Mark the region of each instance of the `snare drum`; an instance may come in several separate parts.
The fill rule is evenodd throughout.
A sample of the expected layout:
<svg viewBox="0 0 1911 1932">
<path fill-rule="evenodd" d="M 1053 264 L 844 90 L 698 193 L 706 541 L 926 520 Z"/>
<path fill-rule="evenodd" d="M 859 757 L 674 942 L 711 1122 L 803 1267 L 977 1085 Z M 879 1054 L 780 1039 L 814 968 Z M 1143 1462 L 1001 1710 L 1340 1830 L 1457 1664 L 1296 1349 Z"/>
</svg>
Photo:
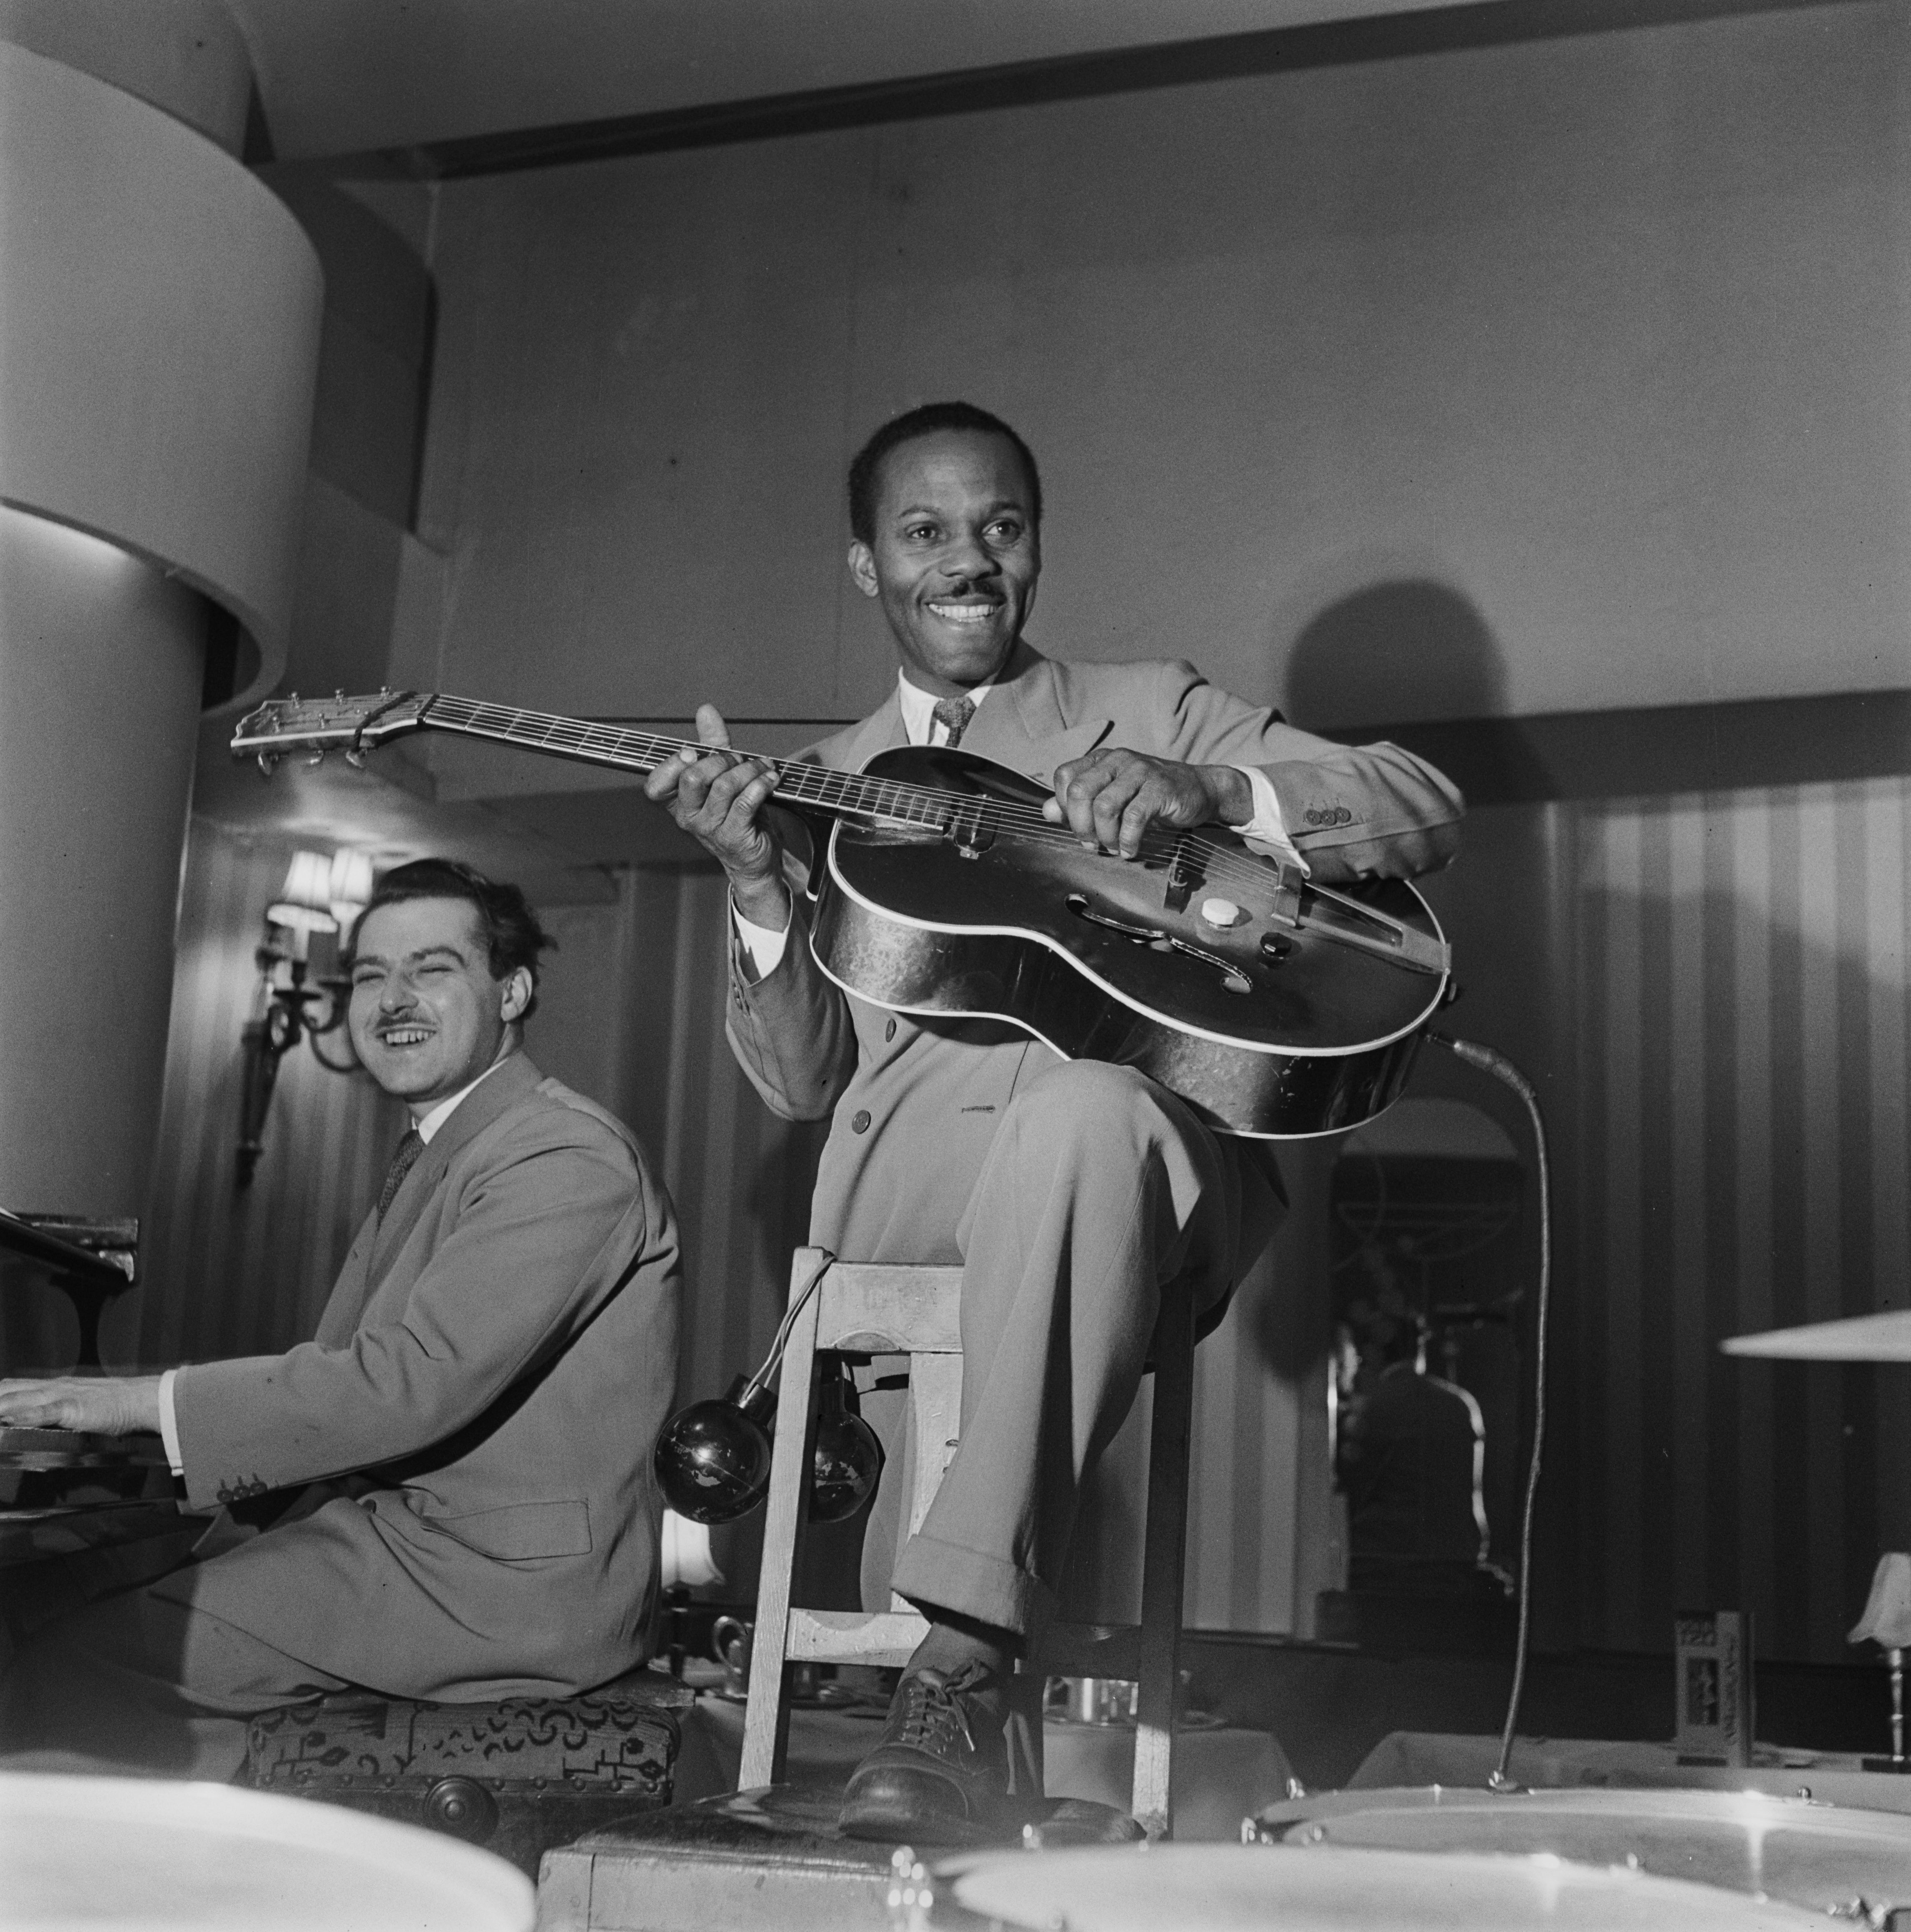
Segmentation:
<svg viewBox="0 0 1911 1932">
<path fill-rule="evenodd" d="M 904 1932 L 1822 1932 L 1823 1918 L 1796 1908 L 1625 1869 L 1601 1870 L 1550 1858 L 1341 1850 L 1162 1844 L 1126 1848 L 1013 1852 L 950 1861 L 926 1876 L 898 1877 L 890 1894 L 892 1924 Z"/>
<path fill-rule="evenodd" d="M 1430 1852 L 1546 1854 L 1598 1867 L 1634 1866 L 1648 1873 L 1785 1900 L 1820 1912 L 1848 1907 L 1856 1897 L 1879 1913 L 1911 1903 L 1911 1816 L 1844 1808 L 1763 1793 L 1688 1790 L 1540 1790 L 1505 1792 L 1435 1786 L 1344 1791 L 1294 1800 L 1264 1810 L 1255 1822 L 1262 1843 Z"/>
<path fill-rule="evenodd" d="M 0 1773 L 0 1926 L 10 1932 L 529 1932 L 534 1919 L 534 1891 L 525 1876 L 496 1857 L 434 1832 L 363 1816 L 337 1807 L 214 1784 L 126 1778 Z"/>
</svg>

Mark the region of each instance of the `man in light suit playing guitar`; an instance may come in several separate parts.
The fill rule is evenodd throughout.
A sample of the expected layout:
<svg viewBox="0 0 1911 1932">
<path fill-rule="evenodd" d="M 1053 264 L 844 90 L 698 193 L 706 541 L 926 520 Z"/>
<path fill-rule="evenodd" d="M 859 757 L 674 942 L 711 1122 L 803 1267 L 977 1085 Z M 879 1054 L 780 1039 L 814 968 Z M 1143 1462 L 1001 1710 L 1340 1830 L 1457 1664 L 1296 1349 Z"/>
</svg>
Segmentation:
<svg viewBox="0 0 1911 1932">
<path fill-rule="evenodd" d="M 963 1266 L 962 1443 L 923 1526 L 877 1585 L 916 1604 L 931 1626 L 902 1678 L 881 1740 L 849 1780 L 842 1824 L 853 1834 L 935 1843 L 1013 1822 L 1007 1724 L 1015 1660 L 1040 1646 L 1087 1474 L 1133 1402 L 1166 1289 L 1192 1296 L 1203 1333 L 1274 1232 L 1283 1205 L 1277 1175 L 1250 1144 L 1213 1132 L 1184 1102 L 1130 1067 L 1063 1058 L 1021 1029 L 995 1020 L 909 1017 L 853 997 L 820 970 L 808 944 L 805 862 L 770 802 L 775 770 L 731 752 L 722 718 L 709 706 L 698 717 L 702 743 L 658 770 L 646 788 L 726 868 L 734 908 L 728 1034 L 744 1072 L 782 1117 L 833 1120 L 813 1203 L 811 1241 L 853 1261 Z M 880 602 L 900 657 L 898 689 L 877 712 L 804 755 L 848 771 L 894 746 L 956 743 L 1054 787 L 1045 816 L 1088 847 L 1135 858 L 1148 830 L 1222 824 L 1300 860 L 1318 883 L 1412 876 L 1443 866 L 1454 851 L 1462 801 L 1438 772 L 1394 746 L 1348 748 L 1303 732 L 1210 686 L 1186 663 L 1064 664 L 1038 655 L 1023 636 L 1040 576 L 1040 484 L 1033 455 L 1006 424 L 967 404 L 928 405 L 878 430 L 850 468 L 849 571 L 859 592 Z"/>
</svg>

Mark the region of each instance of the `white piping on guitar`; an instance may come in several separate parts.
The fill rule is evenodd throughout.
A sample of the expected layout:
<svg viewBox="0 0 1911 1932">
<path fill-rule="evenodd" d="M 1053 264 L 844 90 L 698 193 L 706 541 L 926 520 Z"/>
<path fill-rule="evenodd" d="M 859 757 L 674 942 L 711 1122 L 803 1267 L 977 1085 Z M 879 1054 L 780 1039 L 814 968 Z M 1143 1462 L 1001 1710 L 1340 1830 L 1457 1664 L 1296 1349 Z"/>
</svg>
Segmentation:
<svg viewBox="0 0 1911 1932">
<path fill-rule="evenodd" d="M 973 926 L 918 919 L 883 905 L 855 890 L 836 863 L 836 850 L 841 823 L 832 827 L 826 859 L 832 880 L 844 896 L 871 913 L 915 930 L 1021 938 L 1040 944 L 1120 1004 L 1172 1030 L 1239 1050 L 1300 1060 L 1352 1056 L 1376 1052 L 1418 1030 L 1442 1006 L 1450 975 L 1441 976 L 1434 996 L 1422 1013 L 1393 1034 L 1347 1046 L 1314 1046 L 1305 1049 L 1244 1040 L 1162 1014 L 1130 996 L 1098 974 L 1078 956 L 1024 926 Z M 979 1012 L 964 1016 L 996 1018 L 1029 1032 L 1060 1054 L 1055 1046 L 1018 1016 Z M 886 1010 L 921 1016 L 950 1017 L 945 1009 L 898 1007 Z M 866 998 L 833 974 L 819 958 L 817 964 L 835 983 L 859 998 Z M 1310 1136 L 1253 1136 L 1256 1138 L 1299 1138 Z"/>
</svg>

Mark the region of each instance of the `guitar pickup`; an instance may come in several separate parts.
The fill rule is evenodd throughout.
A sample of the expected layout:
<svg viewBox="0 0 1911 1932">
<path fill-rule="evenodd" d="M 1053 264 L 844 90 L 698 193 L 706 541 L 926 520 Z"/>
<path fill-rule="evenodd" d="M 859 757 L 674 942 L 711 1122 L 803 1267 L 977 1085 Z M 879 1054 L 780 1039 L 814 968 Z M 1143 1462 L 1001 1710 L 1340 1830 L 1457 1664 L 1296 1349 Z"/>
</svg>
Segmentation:
<svg viewBox="0 0 1911 1932">
<path fill-rule="evenodd" d="M 942 835 L 954 846 L 959 856 L 974 860 L 992 846 L 996 838 L 996 827 L 981 812 L 958 812 L 952 816 Z"/>
</svg>

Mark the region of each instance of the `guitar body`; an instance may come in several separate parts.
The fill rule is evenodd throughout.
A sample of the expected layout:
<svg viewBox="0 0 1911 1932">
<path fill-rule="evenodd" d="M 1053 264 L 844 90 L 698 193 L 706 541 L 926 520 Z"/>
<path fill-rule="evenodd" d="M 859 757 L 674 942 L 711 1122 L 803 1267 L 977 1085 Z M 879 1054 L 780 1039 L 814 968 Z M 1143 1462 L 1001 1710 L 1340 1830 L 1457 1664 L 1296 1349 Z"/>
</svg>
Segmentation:
<svg viewBox="0 0 1911 1932">
<path fill-rule="evenodd" d="M 829 836 L 812 938 L 817 962 L 841 986 L 872 1003 L 908 1014 L 998 1018 L 1020 1026 L 1065 1055 L 1134 1066 L 1182 1098 L 1214 1130 L 1256 1138 L 1294 1138 L 1354 1128 L 1391 1104 L 1409 1076 L 1423 1028 L 1446 999 L 1448 973 L 1409 966 L 1282 916 L 1281 868 L 1222 827 L 1203 826 L 1198 836 L 1154 836 L 1135 861 L 1088 851 L 1062 829 L 1030 836 L 1028 818 L 1051 794 L 1022 775 L 963 751 L 910 746 L 878 754 L 864 776 L 953 794 L 974 808 L 956 810 L 952 833 L 928 825 L 836 824 Z M 1380 880 L 1346 895 L 1442 948 L 1439 928 L 1419 894 L 1403 881 Z M 992 836 L 1005 816 L 1023 830 Z"/>
</svg>

